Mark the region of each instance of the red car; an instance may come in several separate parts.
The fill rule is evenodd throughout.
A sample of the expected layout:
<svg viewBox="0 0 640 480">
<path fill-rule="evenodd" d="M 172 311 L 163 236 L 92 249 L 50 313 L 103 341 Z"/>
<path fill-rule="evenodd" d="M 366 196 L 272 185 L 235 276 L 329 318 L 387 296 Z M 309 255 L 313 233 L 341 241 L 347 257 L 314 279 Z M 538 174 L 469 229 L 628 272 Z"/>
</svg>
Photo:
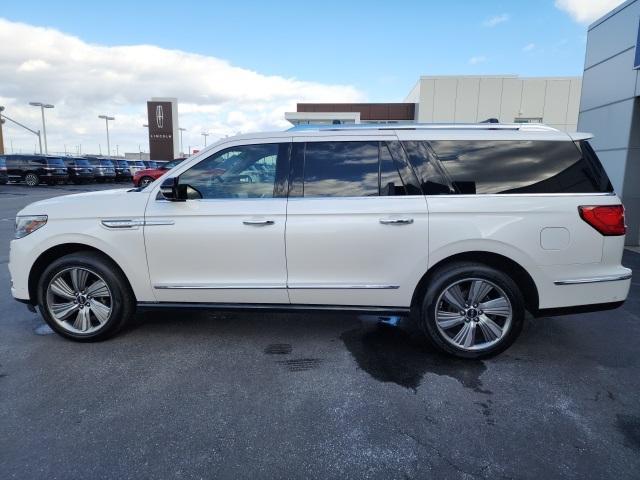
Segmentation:
<svg viewBox="0 0 640 480">
<path fill-rule="evenodd" d="M 133 179 L 134 186 L 139 187 L 145 187 L 171 169 L 179 164 L 186 159 L 180 158 L 159 165 L 157 168 L 149 169 L 145 169 L 135 172 Z"/>
</svg>

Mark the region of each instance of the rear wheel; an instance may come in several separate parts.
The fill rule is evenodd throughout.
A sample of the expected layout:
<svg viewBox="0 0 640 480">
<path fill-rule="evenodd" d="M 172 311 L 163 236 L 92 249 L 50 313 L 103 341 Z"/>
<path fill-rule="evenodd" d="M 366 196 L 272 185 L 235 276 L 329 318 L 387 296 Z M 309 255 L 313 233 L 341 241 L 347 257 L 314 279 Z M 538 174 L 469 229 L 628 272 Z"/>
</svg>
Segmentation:
<svg viewBox="0 0 640 480">
<path fill-rule="evenodd" d="M 147 176 L 140 178 L 139 185 L 141 187 L 145 187 L 152 183 L 154 181 L 153 178 Z"/>
<path fill-rule="evenodd" d="M 503 351 L 510 346 L 521 332 L 524 320 L 525 310 L 522 294 L 512 279 L 504 273 L 486 265 L 470 263 L 457 263 L 446 267 L 435 273 L 425 294 L 422 306 L 422 323 L 425 331 L 432 343 L 442 351 L 462 358 L 480 358 L 493 356 Z"/>
<path fill-rule="evenodd" d="M 30 172 L 25 175 L 24 180 L 27 185 L 32 187 L 36 186 L 40 183 L 40 179 L 38 175 Z"/>
<path fill-rule="evenodd" d="M 38 303 L 41 314 L 52 329 L 61 335 L 77 341 L 96 341 L 105 339 L 115 334 L 125 324 L 135 311 L 135 299 L 125 278 L 112 263 L 100 255 L 90 252 L 79 252 L 56 259 L 44 272 L 38 284 Z"/>
</svg>

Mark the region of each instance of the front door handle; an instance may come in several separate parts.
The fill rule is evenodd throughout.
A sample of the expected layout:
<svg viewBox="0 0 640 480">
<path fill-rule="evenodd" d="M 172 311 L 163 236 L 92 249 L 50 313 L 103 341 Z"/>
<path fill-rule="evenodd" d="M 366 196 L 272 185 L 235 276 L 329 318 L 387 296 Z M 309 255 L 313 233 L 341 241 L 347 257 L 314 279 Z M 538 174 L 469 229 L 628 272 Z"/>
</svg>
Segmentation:
<svg viewBox="0 0 640 480">
<path fill-rule="evenodd" d="M 255 226 L 260 226 L 273 225 L 275 222 L 272 220 L 246 220 L 242 222 L 244 225 Z"/>
<path fill-rule="evenodd" d="M 411 224 L 414 222 L 413 218 L 399 218 L 395 219 L 380 219 L 379 222 L 384 225 L 402 225 Z"/>
</svg>

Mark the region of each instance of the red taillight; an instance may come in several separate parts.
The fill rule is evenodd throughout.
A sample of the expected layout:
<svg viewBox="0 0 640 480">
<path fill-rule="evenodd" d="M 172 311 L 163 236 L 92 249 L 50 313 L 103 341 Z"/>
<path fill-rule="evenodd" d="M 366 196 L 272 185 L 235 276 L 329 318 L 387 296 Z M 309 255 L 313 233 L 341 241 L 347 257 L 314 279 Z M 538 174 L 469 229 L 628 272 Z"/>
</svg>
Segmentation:
<svg viewBox="0 0 640 480">
<path fill-rule="evenodd" d="M 578 206 L 580 217 L 604 236 L 617 236 L 626 234 L 626 228 L 624 214 L 624 209 L 623 205 L 612 205 L 608 206 Z"/>
</svg>

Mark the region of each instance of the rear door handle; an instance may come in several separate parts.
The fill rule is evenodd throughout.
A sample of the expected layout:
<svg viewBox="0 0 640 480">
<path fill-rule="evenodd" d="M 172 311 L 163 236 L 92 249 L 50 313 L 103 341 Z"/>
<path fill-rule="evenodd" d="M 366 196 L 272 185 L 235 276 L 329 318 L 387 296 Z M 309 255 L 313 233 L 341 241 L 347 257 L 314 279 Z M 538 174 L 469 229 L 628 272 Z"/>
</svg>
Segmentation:
<svg viewBox="0 0 640 480">
<path fill-rule="evenodd" d="M 380 219 L 379 222 L 384 225 L 402 225 L 411 224 L 414 222 L 413 218 L 399 218 L 395 219 Z"/>
<path fill-rule="evenodd" d="M 242 222 L 244 225 L 255 226 L 260 226 L 273 225 L 275 222 L 272 220 L 246 220 Z"/>
</svg>

